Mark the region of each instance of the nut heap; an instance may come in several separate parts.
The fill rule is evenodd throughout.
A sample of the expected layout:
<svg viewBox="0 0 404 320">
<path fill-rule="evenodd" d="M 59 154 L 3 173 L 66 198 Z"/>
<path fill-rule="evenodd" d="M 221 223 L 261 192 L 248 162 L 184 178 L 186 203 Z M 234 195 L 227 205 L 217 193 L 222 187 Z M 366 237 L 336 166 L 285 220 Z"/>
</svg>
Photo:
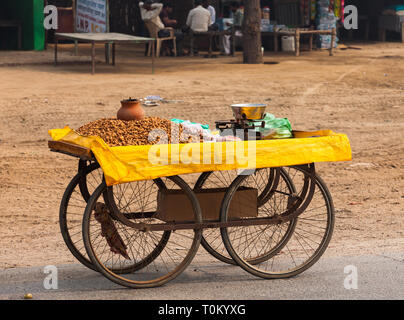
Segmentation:
<svg viewBox="0 0 404 320">
<path fill-rule="evenodd" d="M 142 120 L 125 121 L 116 119 L 100 119 L 82 126 L 77 131 L 79 134 L 87 136 L 99 136 L 110 146 L 149 145 L 160 143 L 180 143 L 199 142 L 199 137 L 183 137 L 183 126 L 173 123 L 169 120 L 156 117 L 148 117 Z"/>
</svg>

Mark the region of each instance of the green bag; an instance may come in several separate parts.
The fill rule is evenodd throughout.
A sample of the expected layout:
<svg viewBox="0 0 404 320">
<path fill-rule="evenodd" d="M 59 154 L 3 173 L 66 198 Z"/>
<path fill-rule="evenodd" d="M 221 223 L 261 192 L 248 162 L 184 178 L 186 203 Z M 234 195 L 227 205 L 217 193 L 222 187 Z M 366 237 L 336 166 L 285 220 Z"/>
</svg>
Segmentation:
<svg viewBox="0 0 404 320">
<path fill-rule="evenodd" d="M 265 127 L 263 128 L 261 127 L 255 128 L 255 130 L 262 133 L 264 139 L 280 139 L 291 138 L 293 137 L 291 124 L 287 118 L 276 118 L 273 114 L 266 113 L 264 119 L 260 120 L 253 120 L 249 122 L 250 125 L 265 122 Z"/>
</svg>

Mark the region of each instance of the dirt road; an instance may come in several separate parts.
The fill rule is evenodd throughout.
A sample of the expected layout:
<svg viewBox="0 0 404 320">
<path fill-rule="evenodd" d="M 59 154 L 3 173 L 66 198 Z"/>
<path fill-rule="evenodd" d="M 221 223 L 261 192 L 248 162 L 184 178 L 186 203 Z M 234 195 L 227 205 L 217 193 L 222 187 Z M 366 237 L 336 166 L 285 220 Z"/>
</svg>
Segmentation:
<svg viewBox="0 0 404 320">
<path fill-rule="evenodd" d="M 279 117 L 289 118 L 295 130 L 330 129 L 348 134 L 352 144 L 353 162 L 319 164 L 318 169 L 333 194 L 337 217 L 334 237 L 325 255 L 368 254 L 402 251 L 404 242 L 404 45 L 397 43 L 380 44 L 355 44 L 363 50 L 338 50 L 333 58 L 325 52 L 302 53 L 300 58 L 284 54 L 265 56 L 265 65 L 241 65 L 241 57 L 212 59 L 196 58 L 161 58 L 157 63 L 155 75 L 150 74 L 150 61 L 142 56 L 142 50 L 118 46 L 117 67 L 97 63 L 97 75 L 90 75 L 86 48 L 80 50 L 81 57 L 71 56 L 72 47 L 65 44 L 60 53 L 61 65 L 56 69 L 52 64 L 52 52 L 0 52 L 0 268 L 72 263 L 74 259 L 65 247 L 58 226 L 58 206 L 64 190 L 75 171 L 77 164 L 74 159 L 49 152 L 47 146 L 47 130 L 68 125 L 74 128 L 95 119 L 115 116 L 121 99 L 127 97 L 144 97 L 155 93 L 170 100 L 183 100 L 183 103 L 173 103 L 147 109 L 148 115 L 182 118 L 213 125 L 214 120 L 231 118 L 232 114 L 228 106 L 236 102 L 263 102 L 268 104 L 267 111 Z M 96 50 L 102 58 L 102 47 Z"/>
</svg>

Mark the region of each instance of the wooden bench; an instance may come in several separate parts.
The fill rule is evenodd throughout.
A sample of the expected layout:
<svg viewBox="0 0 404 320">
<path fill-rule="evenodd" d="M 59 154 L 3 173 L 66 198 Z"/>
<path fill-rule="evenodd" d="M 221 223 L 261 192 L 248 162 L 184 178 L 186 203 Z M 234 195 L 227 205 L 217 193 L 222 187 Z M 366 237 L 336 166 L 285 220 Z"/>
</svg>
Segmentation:
<svg viewBox="0 0 404 320">
<path fill-rule="evenodd" d="M 213 45 L 213 41 L 214 37 L 219 36 L 230 35 L 231 37 L 232 49 L 232 56 L 235 56 L 235 33 L 234 28 L 229 28 L 231 29 L 220 31 L 195 32 L 191 28 L 189 32 L 190 40 L 190 56 L 194 56 L 194 45 L 196 37 L 201 36 L 207 36 L 209 39 L 209 49 L 208 53 L 209 57 L 212 57 Z"/>
<path fill-rule="evenodd" d="M 309 35 L 310 39 L 309 40 L 309 51 L 312 51 L 313 47 L 313 41 L 314 35 L 331 35 L 331 45 L 329 51 L 330 56 L 334 55 L 333 54 L 334 45 L 336 37 L 336 29 L 324 30 L 316 30 L 309 28 L 304 28 L 282 29 L 278 29 L 274 26 L 274 31 L 270 32 L 261 32 L 262 36 L 274 36 L 274 52 L 278 52 L 279 48 L 278 47 L 278 36 L 289 36 L 294 37 L 295 45 L 295 55 L 298 56 L 300 55 L 300 39 L 302 35 Z"/>
</svg>

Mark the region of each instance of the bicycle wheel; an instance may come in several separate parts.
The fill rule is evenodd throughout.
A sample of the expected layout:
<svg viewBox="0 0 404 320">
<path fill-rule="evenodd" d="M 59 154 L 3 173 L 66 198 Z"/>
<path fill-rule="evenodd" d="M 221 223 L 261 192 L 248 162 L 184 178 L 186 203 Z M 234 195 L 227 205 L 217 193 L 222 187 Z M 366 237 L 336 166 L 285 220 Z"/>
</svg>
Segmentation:
<svg viewBox="0 0 404 320">
<path fill-rule="evenodd" d="M 122 197 L 115 197 L 113 202 L 111 200 L 111 195 L 104 181 L 95 191 L 88 202 L 83 219 L 83 237 L 87 253 L 93 263 L 102 274 L 110 280 L 120 285 L 132 288 L 148 288 L 162 285 L 178 276 L 190 263 L 198 250 L 201 238 L 201 229 L 192 230 L 154 231 L 147 228 L 156 224 L 163 225 L 168 223 L 161 220 L 158 210 L 158 197 L 161 191 L 171 190 L 185 194 L 184 202 L 188 201 L 191 215 L 195 223 L 201 223 L 202 219 L 199 204 L 193 192 L 181 178 L 175 176 L 162 179 L 162 184 L 154 180 L 132 182 L 129 187 L 125 184 L 120 186 Z M 126 268 L 126 272 L 118 273 L 113 270 L 115 266 L 121 266 L 123 270 L 127 264 L 131 265 L 143 261 L 142 268 L 137 270 Z M 129 225 L 128 221 L 137 224 L 141 223 L 145 228 L 141 230 Z M 108 228 L 99 221 L 107 219 Z M 111 204 L 115 203 L 120 210 L 116 211 Z M 104 216 L 100 220 L 100 207 Z M 163 244 L 160 239 L 165 239 Z M 114 192 L 114 196 L 118 193 Z"/>
<path fill-rule="evenodd" d="M 94 270 L 95 269 L 88 257 L 85 250 L 82 235 L 82 218 L 87 202 L 90 197 L 90 195 L 103 180 L 103 174 L 97 162 L 88 162 L 80 161 L 79 171 L 76 175 L 70 182 L 63 195 L 59 212 L 59 225 L 63 239 L 69 250 L 78 261 L 87 267 Z"/>
<path fill-rule="evenodd" d="M 255 171 L 254 175 L 250 176 L 248 181 L 245 181 L 244 186 L 257 189 L 259 194 L 257 200 L 259 206 L 269 201 L 275 194 L 284 191 L 290 194 L 294 193 L 294 188 L 293 184 L 282 169 L 268 168 L 264 168 Z M 229 255 L 223 243 L 219 229 L 204 229 L 201 244 L 210 254 L 222 262 L 235 265 L 237 264 Z M 196 183 L 194 189 L 195 191 L 212 188 L 223 188 L 228 189 L 231 184 L 238 176 L 237 170 L 231 171 L 223 171 L 203 173 Z M 250 257 L 250 263 L 258 263 L 267 256 L 261 252 L 260 255 L 255 257 Z M 292 232 L 293 224 L 292 224 L 286 236 Z M 269 254 L 275 248 L 267 248 Z M 218 211 L 218 216 L 221 214 Z"/>
<path fill-rule="evenodd" d="M 256 276 L 264 278 L 285 278 L 297 275 L 310 267 L 319 259 L 326 249 L 332 236 L 334 224 L 334 209 L 330 193 L 322 180 L 314 173 L 302 167 L 288 167 L 283 170 L 292 181 L 296 190 L 294 194 L 282 193 L 283 197 L 274 202 L 269 202 L 258 208 L 258 217 L 272 218 L 285 217 L 290 214 L 293 219 L 275 224 L 221 228 L 221 232 L 224 244 L 232 258 L 245 270 Z M 240 177 L 234 181 L 224 199 L 221 212 L 221 222 L 228 222 L 228 209 L 233 200 L 235 193 L 249 177 Z M 278 242 L 279 237 L 284 239 L 270 255 L 256 264 L 250 263 L 251 256 L 256 256 L 274 242 Z M 241 206 L 247 210 L 257 210 L 251 207 L 241 199 L 238 199 L 236 205 Z M 293 229 L 286 238 L 291 223 L 294 223 Z M 293 212 L 299 212 L 304 211 L 297 216 L 293 216 Z"/>
<path fill-rule="evenodd" d="M 103 172 L 97 162 L 88 162 L 80 161 L 79 168 L 79 172 L 72 180 L 69 184 L 62 199 L 59 215 L 59 222 L 62 235 L 67 246 L 70 251 L 77 260 L 87 267 L 97 272 L 97 270 L 89 259 L 84 246 L 82 231 L 82 218 L 88 201 L 91 195 L 95 190 L 97 186 L 101 184 L 103 180 Z M 113 266 L 114 272 L 118 273 L 127 272 L 127 270 L 136 270 L 142 268 L 149 260 L 145 260 L 123 266 Z M 168 235 L 166 233 L 160 240 L 162 246 Z M 116 189 L 117 196 L 120 196 L 120 191 Z M 111 196 L 113 192 L 111 188 Z"/>
</svg>

